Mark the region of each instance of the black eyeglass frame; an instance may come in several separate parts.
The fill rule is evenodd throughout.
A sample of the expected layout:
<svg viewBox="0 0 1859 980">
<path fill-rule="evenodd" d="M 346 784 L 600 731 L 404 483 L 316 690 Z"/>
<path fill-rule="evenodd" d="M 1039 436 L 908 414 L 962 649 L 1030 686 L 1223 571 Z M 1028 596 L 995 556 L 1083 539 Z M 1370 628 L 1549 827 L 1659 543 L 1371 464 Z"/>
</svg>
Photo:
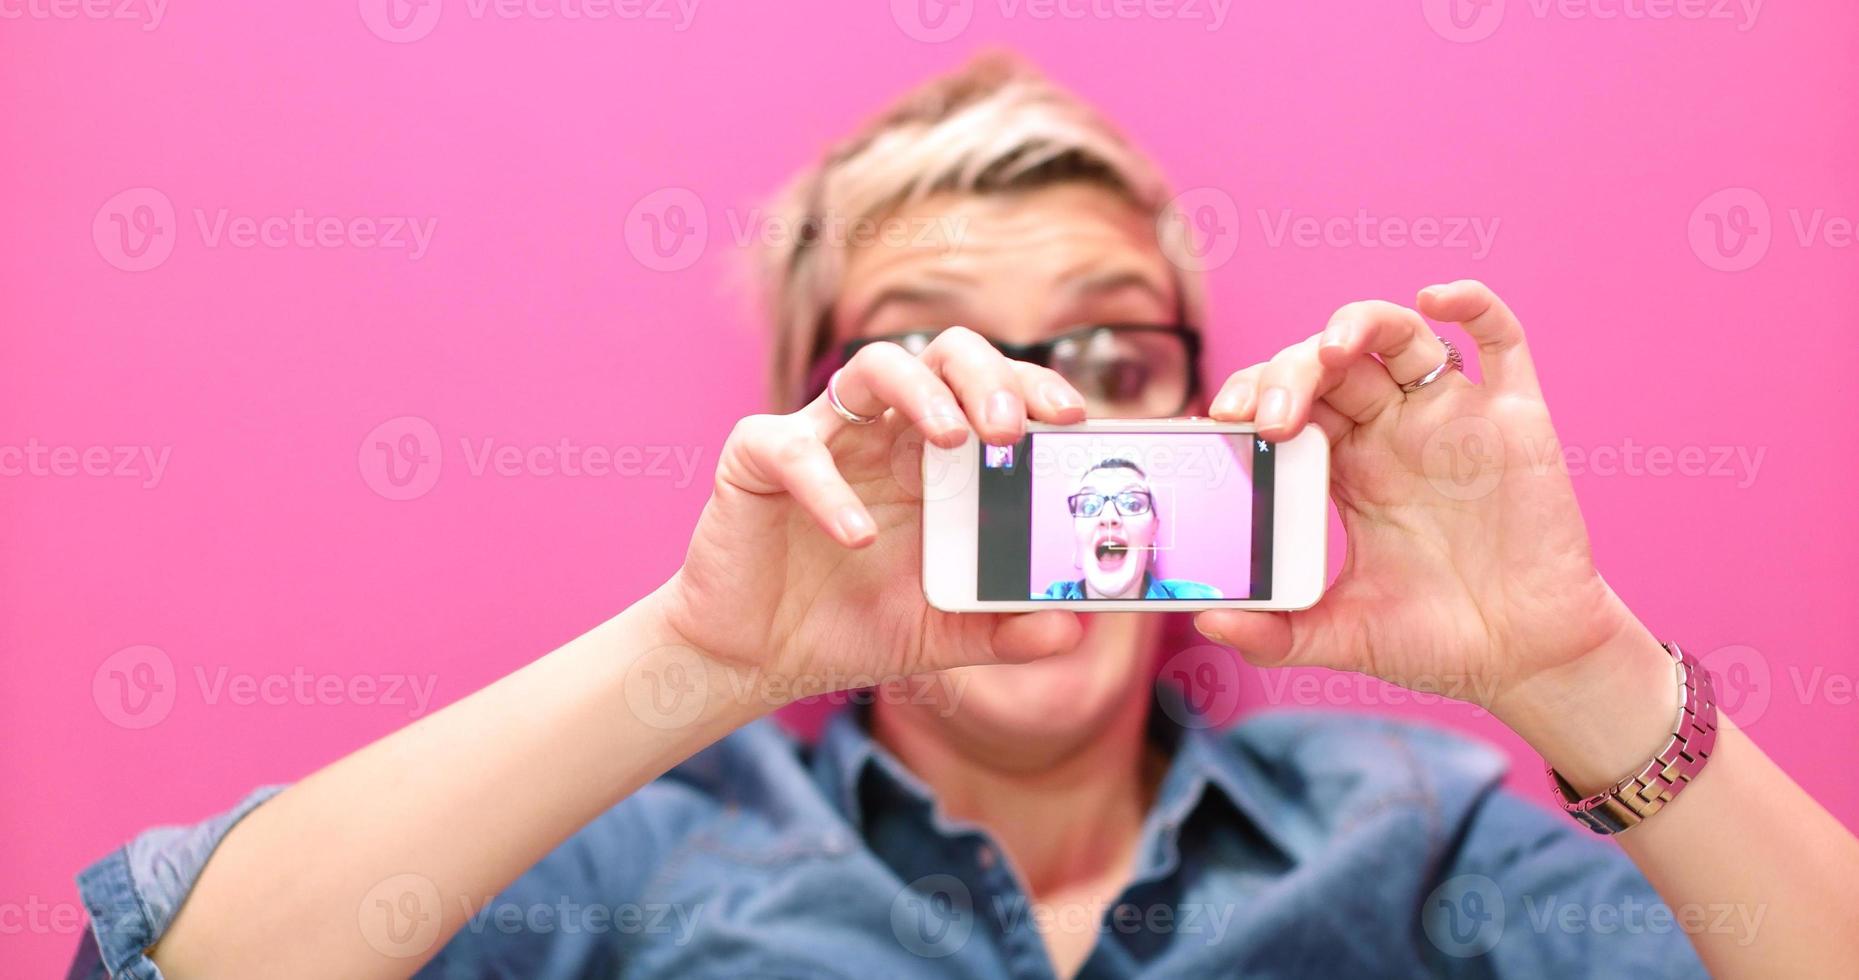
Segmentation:
<svg viewBox="0 0 1859 980">
<path fill-rule="evenodd" d="M 1076 519 L 1094 520 L 1101 516 L 1104 507 L 1114 508 L 1120 518 L 1140 517 L 1154 514 L 1154 493 L 1147 489 L 1127 489 L 1110 494 L 1091 491 L 1075 493 L 1066 498 L 1071 516 Z M 1125 511 L 1121 501 L 1122 497 L 1141 498 L 1144 502 L 1143 509 L 1136 513 L 1130 513 Z M 1090 497 L 1101 498 L 1097 514 L 1083 514 L 1079 501 Z"/>
<path fill-rule="evenodd" d="M 988 338 L 990 344 L 1009 358 L 1048 367 L 1053 353 L 1060 344 L 1092 336 L 1100 331 L 1163 334 L 1179 337 L 1186 355 L 1187 385 L 1181 403 L 1170 415 L 1180 415 L 1201 395 L 1203 382 L 1201 370 L 1202 340 L 1200 332 L 1185 322 L 1165 323 L 1134 323 L 1110 322 L 1081 325 L 1056 336 L 1028 344 L 1017 344 Z M 809 373 L 809 401 L 823 392 L 833 373 L 850 361 L 857 351 L 872 344 L 886 342 L 900 343 L 911 338 L 932 338 L 941 331 L 924 329 L 886 335 L 853 339 L 840 345 L 836 358 L 824 357 L 817 359 Z"/>
</svg>

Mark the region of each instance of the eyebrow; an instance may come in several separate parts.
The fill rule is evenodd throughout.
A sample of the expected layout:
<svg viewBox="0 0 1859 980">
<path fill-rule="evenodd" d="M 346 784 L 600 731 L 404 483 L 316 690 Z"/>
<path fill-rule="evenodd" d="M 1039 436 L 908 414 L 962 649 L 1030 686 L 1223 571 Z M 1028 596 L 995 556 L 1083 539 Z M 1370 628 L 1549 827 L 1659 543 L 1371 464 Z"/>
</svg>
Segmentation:
<svg viewBox="0 0 1859 980">
<path fill-rule="evenodd" d="M 938 303 L 955 303 L 960 297 L 955 289 L 930 285 L 897 285 L 887 287 L 880 291 L 852 321 L 851 330 L 855 336 L 862 335 L 869 324 L 886 306 L 908 304 L 932 305 Z"/>
<path fill-rule="evenodd" d="M 1063 287 L 1066 292 L 1077 296 L 1087 298 L 1134 288 L 1148 293 L 1159 302 L 1165 305 L 1171 302 L 1171 297 L 1147 275 L 1140 271 L 1132 269 L 1123 269 L 1083 276 L 1068 282 Z"/>
<path fill-rule="evenodd" d="M 1064 283 L 1060 288 L 1071 299 L 1087 299 L 1128 289 L 1144 291 L 1164 306 L 1172 302 L 1166 291 L 1140 270 L 1122 269 L 1078 276 Z M 887 306 L 909 304 L 933 305 L 939 303 L 957 304 L 962 296 L 957 289 L 929 284 L 899 285 L 885 287 L 852 319 L 851 332 L 854 336 L 863 335 L 871 321 Z"/>
</svg>

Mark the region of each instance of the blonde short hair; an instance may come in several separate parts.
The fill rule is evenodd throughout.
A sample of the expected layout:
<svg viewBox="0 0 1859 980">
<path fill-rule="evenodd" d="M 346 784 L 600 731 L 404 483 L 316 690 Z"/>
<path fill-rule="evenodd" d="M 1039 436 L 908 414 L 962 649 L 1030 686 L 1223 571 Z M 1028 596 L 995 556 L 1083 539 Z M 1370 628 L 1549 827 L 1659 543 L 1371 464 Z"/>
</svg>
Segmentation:
<svg viewBox="0 0 1859 980">
<path fill-rule="evenodd" d="M 1186 222 L 1169 219 L 1169 190 L 1158 169 L 1087 104 L 1012 55 L 994 53 L 981 56 L 959 70 L 922 85 L 794 179 L 775 201 L 771 216 L 782 227 L 796 230 L 761 255 L 764 300 L 775 329 L 769 386 L 776 405 L 787 411 L 813 393 L 802 390 L 809 368 L 831 345 L 831 313 L 841 287 L 847 245 L 820 230 L 831 222 L 867 222 L 936 192 L 1003 193 L 1072 181 L 1089 182 L 1108 188 L 1157 218 L 1158 242 L 1169 256 L 1186 244 Z M 1177 288 L 1190 323 L 1202 323 L 1204 297 L 1198 275 L 1176 262 Z"/>
</svg>

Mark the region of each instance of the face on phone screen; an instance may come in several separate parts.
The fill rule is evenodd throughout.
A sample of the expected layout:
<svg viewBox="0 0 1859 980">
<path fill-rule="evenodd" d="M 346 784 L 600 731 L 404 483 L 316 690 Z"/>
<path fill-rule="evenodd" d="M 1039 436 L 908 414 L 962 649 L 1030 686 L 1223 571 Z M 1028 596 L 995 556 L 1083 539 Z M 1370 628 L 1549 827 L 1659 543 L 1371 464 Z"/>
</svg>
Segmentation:
<svg viewBox="0 0 1859 980">
<path fill-rule="evenodd" d="M 1164 432 L 1134 433 L 1034 431 L 1015 446 L 983 446 L 979 483 L 978 598 L 985 600 L 1145 600 L 1267 599 L 1271 597 L 1273 446 L 1246 433 Z"/>
</svg>

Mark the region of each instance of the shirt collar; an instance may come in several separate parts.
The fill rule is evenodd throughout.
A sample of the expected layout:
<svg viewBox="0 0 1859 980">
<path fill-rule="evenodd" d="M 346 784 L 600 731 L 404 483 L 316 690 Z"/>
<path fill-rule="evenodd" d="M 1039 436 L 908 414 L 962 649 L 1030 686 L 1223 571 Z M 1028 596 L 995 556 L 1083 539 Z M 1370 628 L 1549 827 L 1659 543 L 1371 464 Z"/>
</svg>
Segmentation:
<svg viewBox="0 0 1859 980">
<path fill-rule="evenodd" d="M 1148 721 L 1148 737 L 1168 754 L 1171 760 L 1147 821 L 1172 836 L 1207 802 L 1209 786 L 1265 842 L 1287 859 L 1295 859 L 1298 852 L 1287 824 L 1296 806 L 1273 782 L 1261 764 L 1232 734 L 1221 732 L 1190 706 L 1177 686 L 1158 681 Z M 829 718 L 816 747 L 813 763 L 815 779 L 854 829 L 865 830 L 862 795 L 866 779 L 879 779 L 887 788 L 934 809 L 933 790 L 869 735 L 868 706 L 856 705 Z"/>
</svg>

